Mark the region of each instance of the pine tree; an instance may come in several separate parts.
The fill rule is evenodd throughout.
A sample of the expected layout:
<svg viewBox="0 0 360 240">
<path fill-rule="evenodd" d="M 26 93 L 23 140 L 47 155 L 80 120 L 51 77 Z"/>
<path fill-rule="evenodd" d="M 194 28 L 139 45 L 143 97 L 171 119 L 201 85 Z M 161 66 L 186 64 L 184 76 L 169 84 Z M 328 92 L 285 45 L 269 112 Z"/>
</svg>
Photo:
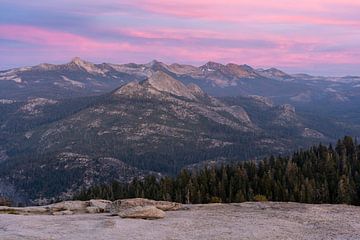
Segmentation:
<svg viewBox="0 0 360 240">
<path fill-rule="evenodd" d="M 334 150 L 332 146 L 327 147 L 320 145 L 313 147 L 306 151 L 302 150 L 294 153 L 291 157 L 271 157 L 259 162 L 243 162 L 232 165 L 224 165 L 220 167 L 208 166 L 198 171 L 182 170 L 176 178 L 165 177 L 158 179 L 153 176 L 146 177 L 142 180 L 134 179 L 131 183 L 121 184 L 115 181 L 109 185 L 94 186 L 86 190 L 82 189 L 76 197 L 77 199 L 104 198 L 112 200 L 120 198 L 141 197 L 187 203 L 232 202 L 251 201 L 261 196 L 272 201 L 293 201 L 309 203 L 342 203 L 360 205 L 360 160 L 358 156 L 360 152 L 360 146 L 356 145 L 350 136 L 339 140 Z"/>
</svg>

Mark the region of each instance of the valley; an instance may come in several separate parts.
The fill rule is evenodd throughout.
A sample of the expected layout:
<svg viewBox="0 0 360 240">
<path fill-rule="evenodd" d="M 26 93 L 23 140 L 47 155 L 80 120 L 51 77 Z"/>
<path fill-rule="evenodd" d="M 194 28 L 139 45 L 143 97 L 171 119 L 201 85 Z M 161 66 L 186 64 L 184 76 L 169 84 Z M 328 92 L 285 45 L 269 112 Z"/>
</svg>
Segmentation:
<svg viewBox="0 0 360 240">
<path fill-rule="evenodd" d="M 283 88 L 288 85 L 296 91 L 309 86 L 322 88 L 335 80 L 327 79 L 307 80 L 287 74 L 275 69 L 256 70 L 248 66 L 231 64 L 224 65 L 211 62 L 198 68 L 193 66 L 176 64 L 168 65 L 155 61 L 148 64 L 95 64 L 76 58 L 69 63 L 62 65 L 43 64 L 38 66 L 4 71 L 0 83 L 16 85 L 13 95 L 11 88 L 0 96 L 4 99 L 0 103 L 0 160 L 1 168 L 0 173 L 1 191 L 20 201 L 37 201 L 69 198 L 80 189 L 111 181 L 128 182 L 151 174 L 161 177 L 165 175 L 174 176 L 183 169 L 213 161 L 227 163 L 249 160 L 258 160 L 271 155 L 288 154 L 295 150 L 320 143 L 328 144 L 345 135 L 358 136 L 360 132 L 360 125 L 355 121 L 358 110 L 351 107 L 352 99 L 335 100 L 333 104 L 321 104 L 330 97 L 321 91 L 316 93 L 317 104 L 313 100 L 300 104 L 283 94 L 292 93 Z M 357 82 L 356 77 L 349 80 L 337 79 L 337 84 L 343 86 Z M 268 94 L 260 91 L 264 83 Z M 231 91 L 237 91 L 237 96 L 232 96 Z M 226 97 L 220 97 L 224 89 Z M 249 85 L 257 91 L 250 91 Z M 295 88 L 299 83 L 303 87 Z"/>
</svg>

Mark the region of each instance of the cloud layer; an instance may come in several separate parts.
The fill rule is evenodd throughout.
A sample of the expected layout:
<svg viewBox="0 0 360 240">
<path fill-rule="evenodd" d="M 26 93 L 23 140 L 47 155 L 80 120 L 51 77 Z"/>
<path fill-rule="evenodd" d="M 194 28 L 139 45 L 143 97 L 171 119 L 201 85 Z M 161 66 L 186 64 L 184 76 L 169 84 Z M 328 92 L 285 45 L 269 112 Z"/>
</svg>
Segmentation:
<svg viewBox="0 0 360 240">
<path fill-rule="evenodd" d="M 156 59 L 167 62 L 189 63 L 198 65 L 208 61 L 244 63 L 259 67 L 277 67 L 292 72 L 304 72 L 329 75 L 360 75 L 360 2 L 353 0 L 305 0 L 301 1 L 285 0 L 230 0 L 224 1 L 200 0 L 196 1 L 178 0 L 161 1 L 157 0 L 105 0 L 101 1 L 85 0 L 72 1 L 68 0 L 54 2 L 43 0 L 32 1 L 22 0 L 3 0 L 0 10 L 0 69 L 46 62 L 61 63 L 77 56 L 97 62 L 146 62 Z"/>
</svg>

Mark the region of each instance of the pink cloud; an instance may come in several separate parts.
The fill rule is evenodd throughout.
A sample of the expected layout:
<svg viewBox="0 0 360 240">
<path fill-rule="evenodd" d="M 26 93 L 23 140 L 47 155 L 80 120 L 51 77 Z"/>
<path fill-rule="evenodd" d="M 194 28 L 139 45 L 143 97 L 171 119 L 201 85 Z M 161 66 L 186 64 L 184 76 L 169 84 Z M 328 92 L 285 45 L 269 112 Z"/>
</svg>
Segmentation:
<svg viewBox="0 0 360 240">
<path fill-rule="evenodd" d="M 36 62 L 63 61 L 67 61 L 75 56 L 80 56 L 84 58 L 97 59 L 114 59 L 113 54 L 128 52 L 129 53 L 138 53 L 144 50 L 140 47 L 136 46 L 126 42 L 106 42 L 70 33 L 45 29 L 37 27 L 20 25 L 0 25 L 0 39 L 5 39 L 24 43 L 33 45 L 26 48 L 19 49 L 16 47 L 12 48 L 0 49 L 1 52 L 5 52 L 9 55 L 8 60 L 12 58 L 16 61 L 23 61 L 27 59 L 31 59 L 31 62 Z"/>
<path fill-rule="evenodd" d="M 128 9 L 139 9 L 149 13 L 187 19 L 192 19 L 241 23 L 243 22 L 264 23 L 285 23 L 308 24 L 331 25 L 342 25 L 359 26 L 360 17 L 353 19 L 346 13 L 351 12 L 358 12 L 360 7 L 360 1 L 354 0 L 304 0 L 300 1 L 288 0 L 228 0 L 224 1 L 212 0 L 200 0 L 196 1 L 184 0 L 124 0 L 120 1 L 114 0 L 93 1 L 83 0 L 73 1 L 67 0 L 63 0 L 61 4 L 48 3 L 41 1 L 37 2 L 31 1 L 22 1 L 20 5 L 28 5 L 34 7 L 48 9 L 60 9 L 66 12 L 70 12 L 82 15 L 100 16 L 101 15 L 117 15 L 126 14 Z M 134 13 L 130 11 L 130 15 Z"/>
<path fill-rule="evenodd" d="M 104 50 L 114 49 L 135 50 L 131 48 L 130 44 L 124 43 L 115 43 L 101 42 L 75 34 L 58 31 L 49 30 L 47 29 L 30 26 L 16 25 L 0 25 L 0 38 L 41 45 L 50 47 L 54 47 L 63 48 L 63 50 L 70 49 L 76 49 L 81 51 Z"/>
<path fill-rule="evenodd" d="M 254 48 L 258 48 L 256 45 L 256 41 L 261 41 L 270 43 L 269 47 L 273 48 L 275 46 L 280 49 L 293 49 L 297 46 L 304 50 L 310 50 L 318 45 L 320 46 L 329 45 L 334 41 L 334 38 L 330 39 L 327 39 L 322 36 L 305 36 L 292 33 L 291 35 L 282 34 L 284 35 L 262 32 L 235 32 L 231 33 L 224 31 L 207 30 L 187 29 L 157 28 L 158 29 L 134 28 L 124 28 L 120 29 L 113 29 L 112 32 L 118 32 L 124 35 L 137 38 L 144 39 L 154 40 L 152 43 L 162 39 L 166 42 L 168 40 L 179 40 L 185 45 L 189 47 L 193 46 L 192 39 L 196 39 L 199 46 L 202 43 L 206 44 L 207 41 L 219 40 L 218 42 L 232 41 L 234 43 L 239 42 L 239 47 L 243 41 L 250 43 L 247 47 L 249 49 Z M 337 39 L 339 39 L 343 36 L 338 36 Z M 253 47 L 250 46 L 253 41 Z"/>
<path fill-rule="evenodd" d="M 201 64 L 210 60 L 224 62 L 246 63 L 255 66 L 298 67 L 310 66 L 317 63 L 342 64 L 360 64 L 360 60 L 355 51 L 317 52 L 316 48 L 332 43 L 332 39 L 327 40 L 319 36 L 299 36 L 295 37 L 264 33 L 245 33 L 237 32 L 231 35 L 226 32 L 212 30 L 178 29 L 163 28 L 153 29 L 134 28 L 130 29 L 114 29 L 132 37 L 151 39 L 171 38 L 186 42 L 190 38 L 202 38 L 204 42 L 208 39 L 241 40 L 249 40 L 260 39 L 273 42 L 279 47 L 266 49 L 251 47 L 208 46 L 189 42 L 184 46 L 168 45 L 158 41 L 150 41 L 141 44 L 113 40 L 109 42 L 60 31 L 55 31 L 31 26 L 13 25 L 0 25 L 0 38 L 38 45 L 40 50 L 31 48 L 24 50 L 11 49 L 14 53 L 44 59 L 39 61 L 46 61 L 49 55 L 60 60 L 66 60 L 74 56 L 88 57 L 92 59 L 106 60 L 116 62 L 145 62 L 153 59 L 157 59 L 168 62 L 177 62 Z"/>
<path fill-rule="evenodd" d="M 206 0 L 192 1 L 168 0 L 170 1 L 146 0 L 141 0 L 137 1 L 127 2 L 134 7 L 157 14 L 180 17 L 186 19 L 193 18 L 213 21 L 236 22 L 271 23 L 285 23 L 308 24 L 331 25 L 345 25 L 360 26 L 359 18 L 355 19 L 349 19 L 344 13 L 345 17 L 337 17 L 333 13 L 345 12 L 352 8 L 353 9 L 360 8 L 360 2 L 353 0 L 326 0 L 310 0 L 296 1 L 290 0 L 274 1 L 238 0 L 227 0 L 226 2 Z"/>
</svg>

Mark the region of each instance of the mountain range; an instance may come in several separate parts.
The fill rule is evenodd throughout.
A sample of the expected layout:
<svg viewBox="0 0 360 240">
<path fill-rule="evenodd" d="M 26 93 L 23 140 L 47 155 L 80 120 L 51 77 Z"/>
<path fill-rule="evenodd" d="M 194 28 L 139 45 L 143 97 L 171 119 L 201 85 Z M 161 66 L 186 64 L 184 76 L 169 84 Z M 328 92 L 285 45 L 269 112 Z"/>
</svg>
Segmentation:
<svg viewBox="0 0 360 240">
<path fill-rule="evenodd" d="M 11 195 L 13 199 L 42 201 L 43 197 L 47 200 L 55 197 L 66 198 L 81 188 L 114 180 L 126 182 L 134 178 L 152 174 L 159 176 L 176 174 L 182 169 L 211 161 L 222 162 L 260 159 L 269 154 L 285 154 L 295 149 L 321 142 L 329 143 L 345 134 L 356 135 L 360 134 L 360 126 L 357 121 L 360 117 L 356 109 L 358 77 L 333 78 L 315 77 L 304 75 L 290 75 L 276 69 L 254 69 L 246 65 L 208 63 L 200 67 L 176 64 L 167 65 L 156 61 L 146 64 L 93 64 L 76 58 L 69 63 L 62 65 L 43 64 L 33 67 L 8 70 L 0 73 L 0 195 Z"/>
<path fill-rule="evenodd" d="M 140 81 L 147 78 L 156 71 L 162 71 L 185 84 L 192 83 L 197 84 L 206 92 L 214 96 L 260 95 L 271 98 L 278 103 L 306 104 L 315 101 L 345 102 L 350 100 L 359 99 L 360 77 L 353 76 L 339 77 L 321 77 L 304 74 L 288 74 L 275 68 L 265 69 L 255 69 L 247 65 L 239 65 L 231 63 L 225 65 L 213 62 L 209 62 L 199 67 L 188 65 L 174 64 L 168 65 L 155 60 L 146 64 L 138 64 L 132 63 L 120 65 L 107 63 L 95 64 L 88 62 L 76 57 L 69 63 L 60 65 L 42 64 L 32 67 L 25 67 L 0 71 L 0 97 L 9 100 L 24 100 L 37 97 L 57 99 L 93 95 L 97 95 L 111 91 L 121 85 L 135 80 Z"/>
</svg>

